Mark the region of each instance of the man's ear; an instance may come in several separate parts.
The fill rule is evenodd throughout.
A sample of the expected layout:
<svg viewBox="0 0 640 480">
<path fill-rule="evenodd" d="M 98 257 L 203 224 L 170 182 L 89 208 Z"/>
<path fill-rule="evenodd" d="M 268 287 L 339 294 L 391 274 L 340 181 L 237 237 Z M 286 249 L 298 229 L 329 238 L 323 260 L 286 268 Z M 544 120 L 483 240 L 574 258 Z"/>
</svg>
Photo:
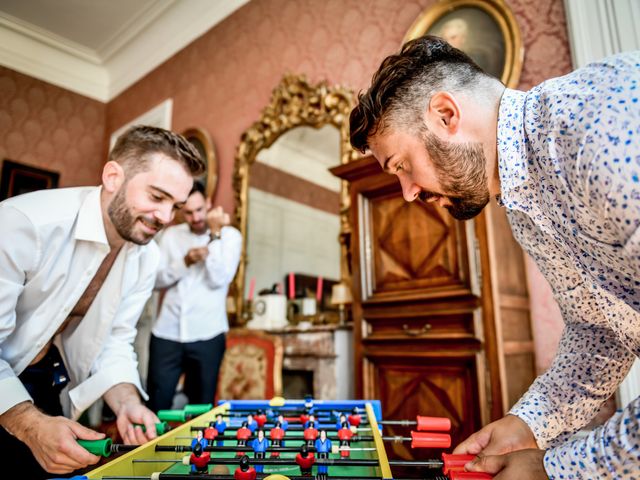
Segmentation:
<svg viewBox="0 0 640 480">
<path fill-rule="evenodd" d="M 458 131 L 460 123 L 460 119 L 461 111 L 459 103 L 451 93 L 444 91 L 440 91 L 433 94 L 430 100 L 425 113 L 427 125 L 433 132 L 439 132 L 443 135 L 455 135 Z"/>
<path fill-rule="evenodd" d="M 109 161 L 103 166 L 102 179 L 102 184 L 104 189 L 109 193 L 114 193 L 123 185 L 125 178 L 125 174 L 124 170 L 120 164 L 114 161 Z"/>
</svg>

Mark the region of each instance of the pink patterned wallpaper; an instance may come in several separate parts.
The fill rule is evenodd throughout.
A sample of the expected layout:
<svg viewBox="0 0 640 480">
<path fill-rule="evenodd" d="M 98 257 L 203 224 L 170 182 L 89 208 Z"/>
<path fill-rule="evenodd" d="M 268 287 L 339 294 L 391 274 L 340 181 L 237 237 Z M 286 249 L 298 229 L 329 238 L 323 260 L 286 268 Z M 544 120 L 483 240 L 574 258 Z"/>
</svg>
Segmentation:
<svg viewBox="0 0 640 480">
<path fill-rule="evenodd" d="M 29 165 L 60 172 L 60 187 L 96 184 L 100 182 L 101 167 L 104 161 L 105 116 L 106 106 L 101 103 L 0 66 L 0 160 L 9 159 Z"/>
</svg>

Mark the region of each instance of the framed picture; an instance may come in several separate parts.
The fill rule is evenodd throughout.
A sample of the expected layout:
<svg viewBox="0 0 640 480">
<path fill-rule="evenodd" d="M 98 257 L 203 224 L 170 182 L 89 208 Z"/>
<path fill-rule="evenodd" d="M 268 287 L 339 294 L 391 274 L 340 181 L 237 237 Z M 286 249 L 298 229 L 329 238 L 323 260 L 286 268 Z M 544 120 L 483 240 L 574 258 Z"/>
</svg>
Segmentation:
<svg viewBox="0 0 640 480">
<path fill-rule="evenodd" d="M 519 81 L 524 55 L 520 31 L 513 14 L 503 0 L 442 0 L 421 13 L 412 25 L 405 36 L 403 43 L 427 34 L 441 37 L 453 46 L 463 51 L 488 73 L 499 79 L 510 88 L 515 88 Z"/>
<path fill-rule="evenodd" d="M 206 198 L 213 198 L 216 189 L 218 178 L 218 164 L 213 143 L 208 133 L 204 130 L 200 128 L 190 128 L 181 133 L 185 138 L 196 147 L 207 167 L 205 172 L 202 176 L 198 178 L 205 186 Z"/>
<path fill-rule="evenodd" d="M 2 171 L 0 179 L 0 200 L 38 190 L 54 188 L 58 187 L 59 173 L 26 165 L 6 159 L 2 162 Z"/>
</svg>

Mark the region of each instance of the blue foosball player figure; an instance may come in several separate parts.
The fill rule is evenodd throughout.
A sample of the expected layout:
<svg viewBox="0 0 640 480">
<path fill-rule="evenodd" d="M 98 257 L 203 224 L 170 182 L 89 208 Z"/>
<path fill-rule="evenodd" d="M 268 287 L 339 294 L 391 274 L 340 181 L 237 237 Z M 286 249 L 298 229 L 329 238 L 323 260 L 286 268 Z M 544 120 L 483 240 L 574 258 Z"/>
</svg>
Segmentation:
<svg viewBox="0 0 640 480">
<path fill-rule="evenodd" d="M 255 432 L 258 428 L 258 424 L 251 413 L 249 413 L 246 420 L 247 426 L 253 435 Z"/>
<path fill-rule="evenodd" d="M 219 436 L 224 435 L 224 431 L 226 430 L 227 426 L 226 421 L 225 423 L 221 414 L 216 415 L 216 420 L 215 422 L 212 426 L 217 430 Z M 224 441 L 219 439 L 216 443 L 217 446 L 222 446 L 224 445 Z"/>
<path fill-rule="evenodd" d="M 303 427 L 305 429 L 307 429 L 310 423 L 316 423 L 315 415 L 312 413 L 310 413 L 306 422 L 304 422 Z"/>
<path fill-rule="evenodd" d="M 208 465 L 210 461 L 210 453 L 203 450 L 201 443 L 196 443 L 192 450 L 189 462 L 191 466 L 191 473 L 200 473 L 204 474 L 208 473 Z"/>
<path fill-rule="evenodd" d="M 239 466 L 234 473 L 234 480 L 255 480 L 257 476 L 257 471 L 250 464 L 249 457 L 245 455 L 240 459 Z"/>
<path fill-rule="evenodd" d="M 315 440 L 315 447 L 318 459 L 329 459 L 329 453 L 332 449 L 332 444 L 331 440 L 327 438 L 326 432 L 323 428 L 320 432 L 320 438 Z M 318 465 L 318 479 L 321 480 L 326 479 L 328 472 L 328 466 L 324 465 Z"/>
<path fill-rule="evenodd" d="M 310 453 L 306 444 L 302 444 L 300 451 L 295 458 L 296 463 L 298 464 L 301 470 L 301 475 L 307 477 L 311 477 L 312 473 L 312 468 L 315 462 L 315 458 L 313 454 L 314 453 Z"/>
<path fill-rule="evenodd" d="M 264 430 L 258 428 L 257 433 L 257 437 L 253 439 L 250 445 L 254 452 L 254 459 L 264 459 L 266 450 L 270 447 L 270 441 L 264 437 Z M 265 466 L 256 462 L 255 471 L 262 474 L 264 467 Z"/>
<path fill-rule="evenodd" d="M 203 432 L 202 430 L 198 430 L 196 436 L 192 441 L 191 443 L 191 447 L 192 451 L 193 451 L 197 444 L 200 444 L 203 450 L 209 445 L 209 443 L 207 439 L 203 438 Z"/>
<path fill-rule="evenodd" d="M 339 416 L 339 417 L 335 425 L 336 425 L 336 430 L 340 430 L 341 429 L 343 424 L 346 422 L 348 423 L 346 416 L 344 413 L 340 413 Z M 350 425 L 348 425 L 348 428 L 350 428 Z"/>
</svg>

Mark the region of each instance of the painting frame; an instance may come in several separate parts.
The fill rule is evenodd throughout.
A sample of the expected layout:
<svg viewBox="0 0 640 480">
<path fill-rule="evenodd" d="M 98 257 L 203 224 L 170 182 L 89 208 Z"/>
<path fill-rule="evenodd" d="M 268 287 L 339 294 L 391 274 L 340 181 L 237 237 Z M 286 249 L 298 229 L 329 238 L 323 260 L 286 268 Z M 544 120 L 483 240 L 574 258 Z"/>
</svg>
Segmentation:
<svg viewBox="0 0 640 480">
<path fill-rule="evenodd" d="M 206 130 L 198 127 L 192 127 L 183 131 L 181 134 L 186 139 L 197 149 L 206 165 L 206 170 L 201 179 L 205 185 L 205 197 L 213 200 L 218 184 L 218 176 L 219 167 L 214 145 L 210 135 Z"/>
<path fill-rule="evenodd" d="M 404 36 L 403 43 L 427 34 L 440 36 L 466 53 L 488 72 L 500 80 L 509 88 L 516 88 L 519 82 L 524 58 L 524 51 L 520 29 L 512 12 L 503 0 L 442 0 L 422 11 Z M 464 31 L 464 38 L 476 35 L 475 41 L 460 41 L 458 45 L 454 45 L 453 36 L 441 34 L 448 25 L 448 31 Z M 477 25 L 480 21 L 484 22 L 483 26 L 491 25 L 492 30 Z M 463 35 L 457 35 L 458 39 Z"/>
<path fill-rule="evenodd" d="M 2 163 L 2 170 L 0 176 L 0 201 L 4 200 L 11 197 L 38 190 L 46 189 L 57 188 L 59 182 L 60 174 L 57 172 L 36 167 L 24 164 L 7 159 L 4 159 Z"/>
</svg>

